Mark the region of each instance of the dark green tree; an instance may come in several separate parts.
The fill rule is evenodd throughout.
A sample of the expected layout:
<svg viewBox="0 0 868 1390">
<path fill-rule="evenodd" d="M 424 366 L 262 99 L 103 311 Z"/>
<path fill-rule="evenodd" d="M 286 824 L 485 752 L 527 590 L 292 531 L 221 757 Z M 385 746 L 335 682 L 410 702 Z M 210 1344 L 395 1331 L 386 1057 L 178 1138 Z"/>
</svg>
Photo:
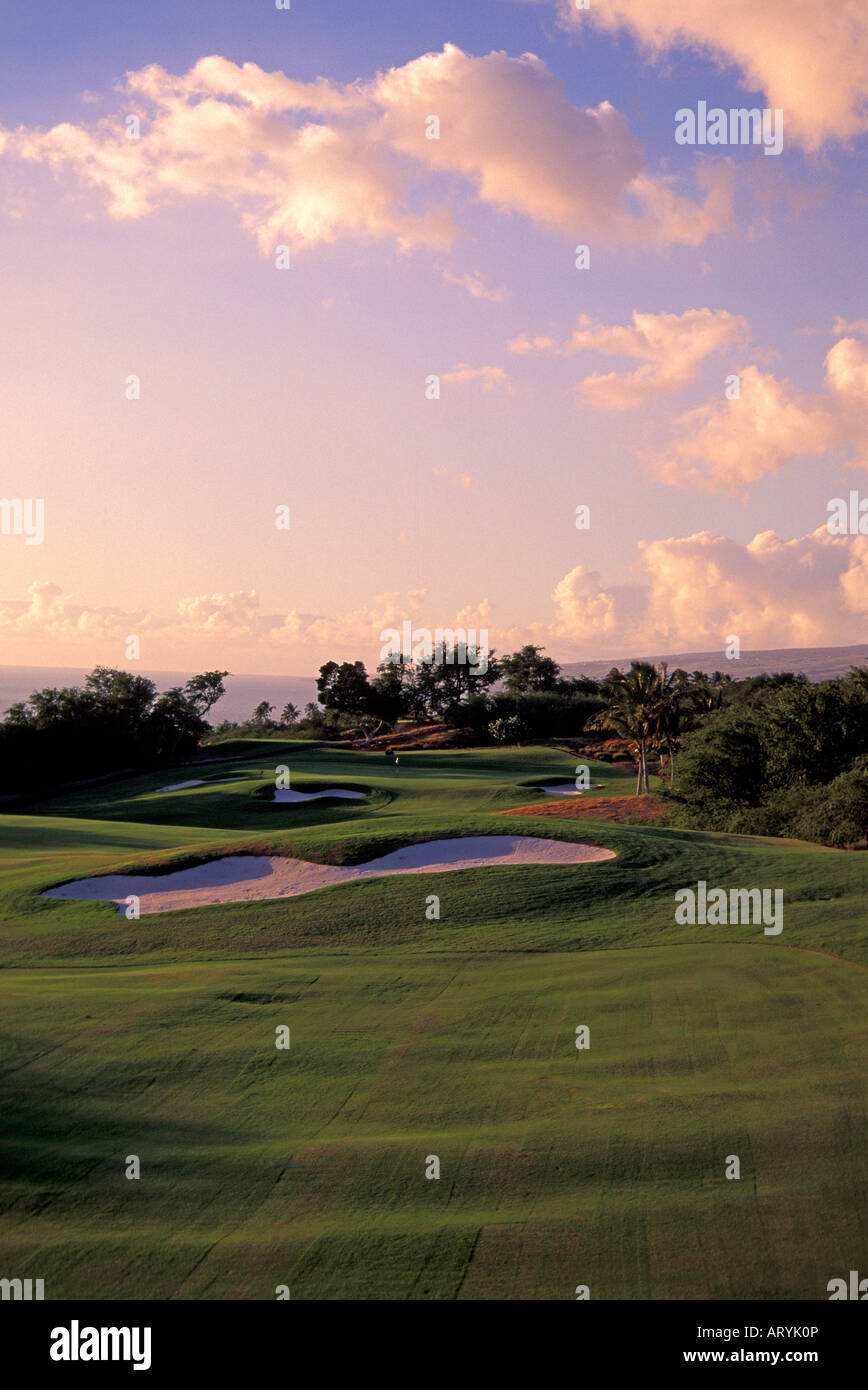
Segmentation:
<svg viewBox="0 0 868 1390">
<path fill-rule="evenodd" d="M 560 667 L 553 659 L 543 655 L 543 648 L 531 644 L 527 644 L 515 653 L 506 655 L 499 662 L 506 692 L 515 695 L 538 691 L 554 691 L 557 687 L 560 674 Z"/>
</svg>

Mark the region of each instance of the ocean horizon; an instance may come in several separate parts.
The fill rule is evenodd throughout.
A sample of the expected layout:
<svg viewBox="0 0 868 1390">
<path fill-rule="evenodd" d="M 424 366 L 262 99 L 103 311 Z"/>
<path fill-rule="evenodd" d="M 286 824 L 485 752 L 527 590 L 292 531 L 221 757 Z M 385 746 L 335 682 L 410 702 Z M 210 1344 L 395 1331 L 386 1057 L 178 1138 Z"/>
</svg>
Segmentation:
<svg viewBox="0 0 868 1390">
<path fill-rule="evenodd" d="M 209 712 L 208 722 L 215 725 L 225 720 L 239 723 L 249 718 L 258 704 L 264 700 L 275 706 L 276 716 L 289 701 L 302 710 L 308 702 L 317 700 L 316 677 L 297 677 L 274 674 L 231 675 L 226 678 L 226 693 Z M 0 715 L 4 715 L 11 705 L 24 700 L 36 689 L 81 685 L 92 667 L 34 667 L 36 666 L 0 666 Z M 136 672 L 154 681 L 160 691 L 184 684 L 197 671 L 167 671 L 136 667 Z"/>
<path fill-rule="evenodd" d="M 743 652 L 738 659 L 727 660 L 721 651 L 647 655 L 560 663 L 563 677 L 570 678 L 583 674 L 600 680 L 614 666 L 627 667 L 631 660 L 666 661 L 669 667 L 710 672 L 721 670 L 737 679 L 789 670 L 816 682 L 844 675 L 854 665 L 868 664 L 868 643 L 839 647 L 769 649 Z M 274 673 L 235 674 L 226 678 L 226 695 L 209 711 L 209 723 L 216 724 L 226 720 L 239 723 L 249 719 L 256 706 L 264 699 L 274 706 L 277 715 L 289 701 L 301 709 L 317 696 L 315 676 L 292 676 Z M 38 689 L 80 685 L 92 667 L 4 665 L 0 667 L 0 715 Z M 197 672 L 137 669 L 137 673 L 154 681 L 160 691 L 182 684 Z"/>
</svg>

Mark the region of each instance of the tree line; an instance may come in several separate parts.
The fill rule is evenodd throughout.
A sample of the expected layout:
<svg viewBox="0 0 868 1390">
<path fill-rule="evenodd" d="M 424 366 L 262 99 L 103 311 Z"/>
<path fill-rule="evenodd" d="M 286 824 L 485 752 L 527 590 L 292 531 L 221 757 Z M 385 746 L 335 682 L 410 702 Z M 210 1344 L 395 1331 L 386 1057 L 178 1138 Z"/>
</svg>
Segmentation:
<svg viewBox="0 0 868 1390">
<path fill-rule="evenodd" d="M 245 724 L 224 721 L 213 729 L 205 717 L 225 692 L 226 671 L 207 671 L 161 694 L 148 678 L 98 665 L 80 687 L 46 688 L 10 708 L 0 723 L 0 793 L 31 793 L 111 773 L 163 767 L 194 757 L 202 744 L 246 734 L 289 733 L 294 737 L 333 739 L 356 735 L 368 742 L 395 729 L 399 720 L 438 722 L 466 743 L 521 742 L 534 739 L 586 739 L 586 746 L 608 734 L 635 763 L 637 795 L 653 790 L 665 797 L 671 820 L 689 827 L 810 839 L 833 845 L 863 844 L 868 838 L 868 668 L 853 668 L 847 676 L 814 684 L 803 676 L 781 673 L 737 680 L 719 671 L 709 675 L 634 660 L 627 671 L 614 666 L 600 682 L 584 676 L 565 680 L 558 663 L 529 643 L 508 656 L 460 649 L 452 662 L 390 660 L 369 676 L 362 662 L 326 662 L 319 670 L 317 696 L 302 711 L 289 702 L 275 721 L 273 705 L 261 701 Z"/>
<path fill-rule="evenodd" d="M 302 713 L 291 703 L 274 719 L 275 707 L 262 701 L 245 723 L 221 722 L 213 732 L 216 738 L 239 737 L 246 733 L 292 731 L 296 737 L 337 738 L 355 730 L 367 742 L 394 728 L 400 719 L 413 722 L 438 721 L 479 741 L 507 738 L 516 743 L 523 737 L 565 737 L 576 733 L 591 714 L 601 708 L 598 683 L 587 678 L 563 679 L 558 664 L 538 647 L 527 645 L 517 652 L 500 658 L 494 653 L 461 646 L 447 651 L 445 661 L 407 659 L 400 655 L 380 663 L 374 675 L 369 675 L 363 662 L 328 662 L 320 667 L 317 683 L 317 702 L 309 702 Z"/>
<path fill-rule="evenodd" d="M 30 793 L 115 772 L 168 766 L 193 756 L 210 728 L 205 716 L 225 692 L 224 681 L 228 671 L 209 671 L 193 677 L 182 686 L 159 693 L 151 680 L 129 672 L 97 665 L 80 687 L 46 688 L 33 692 L 27 700 L 12 705 L 0 724 L 0 790 L 3 794 Z"/>
</svg>

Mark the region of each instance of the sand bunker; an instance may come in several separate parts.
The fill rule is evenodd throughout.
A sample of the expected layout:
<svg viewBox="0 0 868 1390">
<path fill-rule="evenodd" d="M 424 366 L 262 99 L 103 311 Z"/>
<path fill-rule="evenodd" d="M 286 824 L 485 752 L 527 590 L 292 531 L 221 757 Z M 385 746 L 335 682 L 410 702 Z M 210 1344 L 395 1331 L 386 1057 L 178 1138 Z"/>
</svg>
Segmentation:
<svg viewBox="0 0 868 1390">
<path fill-rule="evenodd" d="M 121 907 L 131 894 L 139 898 L 141 915 L 221 903 L 299 896 L 335 884 L 394 874 L 429 873 L 485 867 L 507 867 L 525 864 L 561 865 L 593 862 L 615 858 L 613 850 L 536 837 L 508 836 L 478 836 L 436 840 L 403 848 L 357 866 L 332 866 L 276 856 L 235 855 L 159 876 L 108 875 L 79 880 L 47 890 L 42 897 L 119 902 Z"/>
<path fill-rule="evenodd" d="M 567 796 L 568 795 L 583 795 L 584 791 L 593 788 L 600 788 L 604 784 L 589 784 L 589 788 L 584 788 L 580 789 L 576 788 L 574 783 L 566 783 L 558 785 L 546 785 L 537 789 L 549 795 Z"/>
<path fill-rule="evenodd" d="M 333 788 L 322 791 L 308 793 L 286 789 L 275 790 L 274 801 L 289 803 L 306 801 L 311 799 L 329 797 L 349 799 L 364 799 L 364 792 Z"/>
<path fill-rule="evenodd" d="M 244 774 L 231 774 L 223 777 L 208 779 L 194 779 L 179 783 L 169 785 L 156 789 L 156 793 L 167 793 L 194 787 L 238 780 L 244 780 Z"/>
<path fill-rule="evenodd" d="M 351 799 L 364 799 L 366 793 L 357 791 L 333 788 L 327 790 L 308 793 L 286 789 L 276 791 L 273 799 L 277 802 L 297 803 L 312 799 L 329 797 Z M 157 788 L 156 793 L 168 793 L 200 786 L 210 785 L 244 779 L 244 774 L 230 774 L 223 777 L 207 779 L 194 779 Z"/>
</svg>

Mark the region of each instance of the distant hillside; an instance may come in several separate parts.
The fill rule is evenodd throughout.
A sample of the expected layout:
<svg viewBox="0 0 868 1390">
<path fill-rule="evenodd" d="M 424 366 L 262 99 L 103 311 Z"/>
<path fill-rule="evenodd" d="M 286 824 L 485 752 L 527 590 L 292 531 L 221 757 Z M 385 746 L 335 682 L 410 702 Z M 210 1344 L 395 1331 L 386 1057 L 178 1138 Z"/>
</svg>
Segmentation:
<svg viewBox="0 0 868 1390">
<path fill-rule="evenodd" d="M 613 667 L 628 668 L 632 659 L 642 659 L 654 663 L 665 661 L 670 669 L 679 667 L 689 671 L 698 670 L 708 673 L 719 670 L 739 679 L 760 674 L 787 671 L 805 674 L 813 683 L 847 674 L 851 666 L 868 664 L 868 643 L 845 647 L 778 649 L 751 651 L 743 651 L 739 660 L 727 660 L 722 651 L 645 656 L 634 658 L 595 660 L 562 664 L 562 675 L 569 679 L 583 674 L 598 680 Z"/>
</svg>

